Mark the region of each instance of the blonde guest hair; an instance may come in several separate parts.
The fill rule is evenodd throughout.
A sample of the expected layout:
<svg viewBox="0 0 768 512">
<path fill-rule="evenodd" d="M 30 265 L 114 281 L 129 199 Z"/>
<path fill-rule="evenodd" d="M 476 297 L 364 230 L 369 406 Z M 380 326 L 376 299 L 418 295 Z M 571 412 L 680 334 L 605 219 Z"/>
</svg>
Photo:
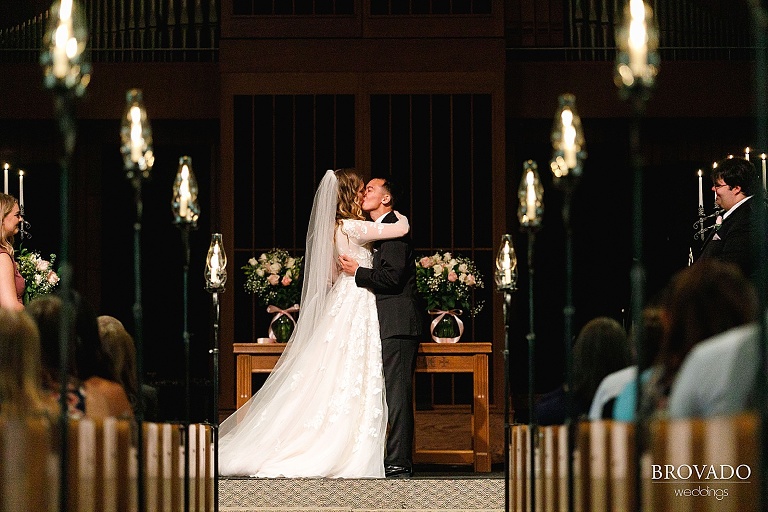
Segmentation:
<svg viewBox="0 0 768 512">
<path fill-rule="evenodd" d="M 44 411 L 44 401 L 42 391 L 42 382 L 41 351 L 39 331 L 33 319 L 25 312 L 0 308 L 0 416 L 19 416 Z"/>
<path fill-rule="evenodd" d="M 133 408 L 137 405 L 139 394 L 136 373 L 136 354 L 134 340 L 125 328 L 121 321 L 111 316 L 103 315 L 98 317 L 99 336 L 102 348 L 112 361 L 115 378 L 125 391 Z"/>
<path fill-rule="evenodd" d="M 4 223 L 2 222 L 8 214 L 10 214 L 14 206 L 18 202 L 15 197 L 4 193 L 0 193 L 0 249 L 5 250 L 13 259 L 14 253 L 13 245 L 14 241 L 14 237 L 13 233 L 6 233 L 4 227 Z"/>
<path fill-rule="evenodd" d="M 365 220 L 360 202 L 358 192 L 364 184 L 362 180 L 357 174 L 354 169 L 343 168 L 335 171 L 338 183 L 338 199 L 336 215 L 336 226 L 340 225 L 343 219 L 352 219 Z"/>
</svg>

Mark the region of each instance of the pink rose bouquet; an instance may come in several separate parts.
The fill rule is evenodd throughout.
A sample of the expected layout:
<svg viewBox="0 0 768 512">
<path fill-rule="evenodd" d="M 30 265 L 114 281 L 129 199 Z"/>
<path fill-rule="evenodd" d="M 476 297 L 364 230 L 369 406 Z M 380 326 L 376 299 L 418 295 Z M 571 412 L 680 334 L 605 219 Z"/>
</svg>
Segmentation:
<svg viewBox="0 0 768 512">
<path fill-rule="evenodd" d="M 289 253 L 283 249 L 274 249 L 262 254 L 258 258 L 251 258 L 246 265 L 242 267 L 246 277 L 245 290 L 250 293 L 255 294 L 260 305 L 266 307 L 271 305 L 282 309 L 286 309 L 299 302 L 301 294 L 301 284 L 303 257 L 292 258 Z"/>
<path fill-rule="evenodd" d="M 483 306 L 483 302 L 479 302 L 473 305 L 471 293 L 474 288 L 483 288 L 483 282 L 474 262 L 468 258 L 460 256 L 453 256 L 449 251 L 419 258 L 416 261 L 416 284 L 417 290 L 426 301 L 428 311 L 450 311 L 458 308 L 472 316 L 480 312 Z"/>
</svg>

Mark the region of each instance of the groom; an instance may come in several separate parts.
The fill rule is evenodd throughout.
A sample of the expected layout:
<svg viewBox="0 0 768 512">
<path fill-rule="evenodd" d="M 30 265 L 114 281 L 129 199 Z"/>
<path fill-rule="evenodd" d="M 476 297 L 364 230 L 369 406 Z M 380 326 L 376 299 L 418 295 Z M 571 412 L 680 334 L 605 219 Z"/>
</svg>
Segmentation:
<svg viewBox="0 0 768 512">
<path fill-rule="evenodd" d="M 413 378 L 422 320 L 416 308 L 414 296 L 415 280 L 414 256 L 410 237 L 407 235 L 401 238 L 374 242 L 373 268 L 359 267 L 355 260 L 346 256 L 339 256 L 343 272 L 354 275 L 357 286 L 369 288 L 375 293 L 381 334 L 389 429 L 384 465 L 386 478 L 400 478 L 412 476 L 412 453 L 414 426 L 413 405 Z M 361 206 L 376 223 L 394 223 L 397 219 L 392 211 L 398 194 L 395 184 L 390 180 L 375 177 L 367 183 Z"/>
</svg>

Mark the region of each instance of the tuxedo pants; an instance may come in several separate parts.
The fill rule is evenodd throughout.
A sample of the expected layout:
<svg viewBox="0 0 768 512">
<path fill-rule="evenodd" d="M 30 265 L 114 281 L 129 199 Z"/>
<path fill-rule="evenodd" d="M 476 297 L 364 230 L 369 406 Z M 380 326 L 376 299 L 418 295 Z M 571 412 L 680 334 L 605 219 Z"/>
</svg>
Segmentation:
<svg viewBox="0 0 768 512">
<path fill-rule="evenodd" d="M 386 399 L 389 413 L 388 418 L 389 429 L 388 434 L 384 464 L 412 467 L 412 457 L 414 429 L 413 384 L 419 341 L 413 337 L 391 337 L 382 340 L 383 369 L 386 389 Z"/>
</svg>

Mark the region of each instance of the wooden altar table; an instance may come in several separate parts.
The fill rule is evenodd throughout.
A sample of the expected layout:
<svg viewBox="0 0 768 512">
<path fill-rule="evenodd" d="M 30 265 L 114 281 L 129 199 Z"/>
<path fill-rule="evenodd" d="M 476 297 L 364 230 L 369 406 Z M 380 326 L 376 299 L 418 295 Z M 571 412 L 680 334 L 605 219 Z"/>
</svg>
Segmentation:
<svg viewBox="0 0 768 512">
<path fill-rule="evenodd" d="M 489 389 L 488 377 L 489 355 L 493 349 L 491 343 L 468 342 L 450 343 L 436 343 L 429 342 L 420 344 L 417 360 L 416 371 L 426 373 L 472 373 L 474 392 L 472 412 L 472 450 L 415 450 L 414 455 L 414 463 L 461 464 L 473 464 L 475 472 L 491 472 L 491 467 L 488 393 Z M 237 407 L 241 407 L 252 395 L 252 373 L 270 373 L 282 353 L 285 345 L 276 343 L 235 343 L 232 350 L 236 356 L 236 385 Z"/>
</svg>

